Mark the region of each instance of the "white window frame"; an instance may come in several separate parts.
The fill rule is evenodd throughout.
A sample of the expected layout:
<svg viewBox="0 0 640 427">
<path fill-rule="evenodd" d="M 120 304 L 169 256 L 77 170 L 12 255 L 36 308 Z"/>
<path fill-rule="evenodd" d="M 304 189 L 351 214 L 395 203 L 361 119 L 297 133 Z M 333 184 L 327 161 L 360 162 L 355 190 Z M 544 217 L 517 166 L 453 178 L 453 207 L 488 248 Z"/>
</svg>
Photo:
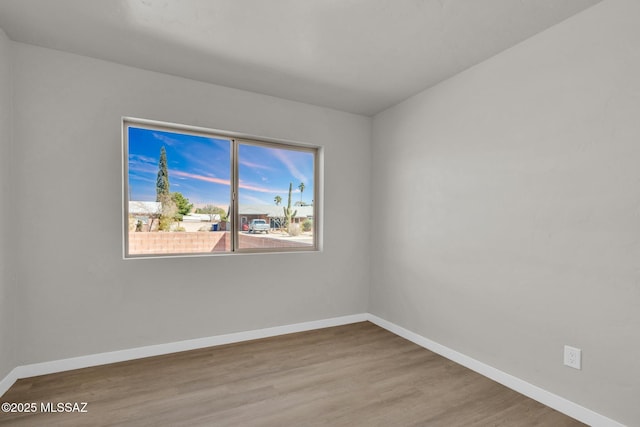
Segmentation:
<svg viewBox="0 0 640 427">
<path fill-rule="evenodd" d="M 130 117 L 122 117 L 122 170 L 123 254 L 123 258 L 127 260 L 136 259 L 217 256 L 264 253 L 318 252 L 322 252 L 322 213 L 323 177 L 322 170 L 324 149 L 320 146 L 271 138 L 257 137 L 250 135 L 227 131 Z M 230 159 L 231 167 L 229 205 L 229 215 L 232 219 L 231 224 L 231 251 L 213 252 L 154 254 L 128 254 L 129 216 L 129 208 L 128 131 L 129 127 L 139 128 L 229 140 L 231 152 Z M 313 245 L 305 246 L 281 248 L 239 248 L 239 237 L 241 225 L 239 211 L 239 199 L 238 195 L 239 181 L 238 154 L 239 147 L 243 144 L 307 152 L 314 154 L 313 213 Z"/>
</svg>

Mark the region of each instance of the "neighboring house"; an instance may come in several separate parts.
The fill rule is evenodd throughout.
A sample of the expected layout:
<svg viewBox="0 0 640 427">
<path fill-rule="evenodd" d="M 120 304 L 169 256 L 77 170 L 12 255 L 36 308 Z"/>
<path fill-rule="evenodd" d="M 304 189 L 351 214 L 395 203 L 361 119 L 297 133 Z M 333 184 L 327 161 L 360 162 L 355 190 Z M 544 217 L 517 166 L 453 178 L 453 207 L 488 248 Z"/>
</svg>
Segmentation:
<svg viewBox="0 0 640 427">
<path fill-rule="evenodd" d="M 280 228 L 284 221 L 285 215 L 283 206 L 269 205 L 239 205 L 239 211 L 240 225 L 247 224 L 254 219 L 263 219 L 270 223 L 271 228 Z M 157 219 L 161 215 L 162 207 L 160 202 L 135 201 L 129 201 L 129 219 L 130 229 L 135 229 L 136 223 L 140 220 L 144 226 L 145 231 L 151 231 L 154 225 L 154 219 Z M 314 211 L 314 206 L 296 206 L 291 208 L 295 216 L 291 218 L 293 223 L 301 223 L 308 219 L 313 219 Z M 219 214 L 196 214 L 192 213 L 183 217 L 182 222 L 220 222 L 221 219 Z"/>
<path fill-rule="evenodd" d="M 270 223 L 271 228 L 280 228 L 285 216 L 283 206 L 269 205 L 239 205 L 239 211 L 240 225 L 248 223 L 253 219 L 263 219 Z M 297 214 L 292 218 L 292 222 L 296 223 L 300 223 L 307 219 L 313 219 L 314 211 L 314 206 L 295 206 L 290 209 Z"/>
<path fill-rule="evenodd" d="M 160 215 L 162 207 L 160 202 L 136 201 L 129 201 L 129 215 L 145 215 L 149 216 Z"/>
<path fill-rule="evenodd" d="M 158 224 L 154 224 L 154 219 L 158 219 L 162 211 L 162 206 L 160 202 L 136 201 L 129 201 L 128 207 L 129 225 L 129 230 L 132 231 L 136 229 L 138 222 L 142 223 L 143 229 L 145 231 L 151 231 Z"/>
<path fill-rule="evenodd" d="M 193 214 L 184 215 L 182 219 L 183 222 L 220 222 L 221 218 L 220 214 L 195 214 L 191 213 Z"/>
</svg>

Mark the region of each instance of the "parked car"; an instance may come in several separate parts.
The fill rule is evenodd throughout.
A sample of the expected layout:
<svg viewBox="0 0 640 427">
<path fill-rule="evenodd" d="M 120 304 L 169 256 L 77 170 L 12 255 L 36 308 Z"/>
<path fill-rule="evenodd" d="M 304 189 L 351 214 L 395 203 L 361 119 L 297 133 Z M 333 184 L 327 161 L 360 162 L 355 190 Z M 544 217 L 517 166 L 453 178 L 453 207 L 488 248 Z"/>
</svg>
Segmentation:
<svg viewBox="0 0 640 427">
<path fill-rule="evenodd" d="M 250 233 L 262 232 L 269 233 L 269 229 L 270 227 L 268 223 L 263 219 L 252 219 L 249 225 L 249 233 Z"/>
</svg>

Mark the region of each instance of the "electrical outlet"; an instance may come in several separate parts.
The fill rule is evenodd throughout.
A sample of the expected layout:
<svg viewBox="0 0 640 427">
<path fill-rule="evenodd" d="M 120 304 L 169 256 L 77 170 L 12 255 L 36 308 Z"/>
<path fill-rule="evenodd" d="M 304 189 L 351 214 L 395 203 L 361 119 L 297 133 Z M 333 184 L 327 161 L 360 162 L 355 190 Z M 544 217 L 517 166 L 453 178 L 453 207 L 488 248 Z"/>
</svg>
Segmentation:
<svg viewBox="0 0 640 427">
<path fill-rule="evenodd" d="M 564 348 L 564 365 L 580 370 L 581 368 L 581 349 L 576 348 L 565 345 Z"/>
</svg>

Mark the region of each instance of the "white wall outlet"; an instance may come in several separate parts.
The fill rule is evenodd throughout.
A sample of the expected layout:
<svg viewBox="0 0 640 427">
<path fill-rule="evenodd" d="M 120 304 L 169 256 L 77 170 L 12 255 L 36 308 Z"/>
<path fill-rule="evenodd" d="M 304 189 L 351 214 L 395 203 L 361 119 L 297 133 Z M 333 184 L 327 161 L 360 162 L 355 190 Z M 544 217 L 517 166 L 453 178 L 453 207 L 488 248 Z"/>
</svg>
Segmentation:
<svg viewBox="0 0 640 427">
<path fill-rule="evenodd" d="M 581 370 L 581 349 L 576 348 L 565 345 L 564 348 L 564 365 L 577 369 Z"/>
</svg>

